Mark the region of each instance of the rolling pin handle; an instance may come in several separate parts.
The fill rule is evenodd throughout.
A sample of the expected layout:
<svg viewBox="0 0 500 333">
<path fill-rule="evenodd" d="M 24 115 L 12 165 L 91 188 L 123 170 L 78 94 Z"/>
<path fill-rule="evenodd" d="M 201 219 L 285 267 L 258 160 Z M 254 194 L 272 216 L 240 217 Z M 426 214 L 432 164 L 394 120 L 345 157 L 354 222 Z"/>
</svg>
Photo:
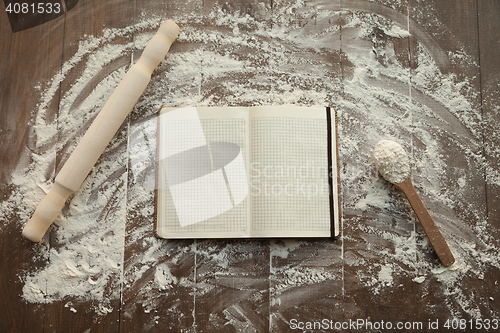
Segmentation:
<svg viewBox="0 0 500 333">
<path fill-rule="evenodd" d="M 40 203 L 36 209 L 35 212 L 22 231 L 23 236 L 34 242 L 40 242 L 47 230 L 60 213 L 67 199 L 73 192 L 56 182 L 45 197 Z"/>
</svg>

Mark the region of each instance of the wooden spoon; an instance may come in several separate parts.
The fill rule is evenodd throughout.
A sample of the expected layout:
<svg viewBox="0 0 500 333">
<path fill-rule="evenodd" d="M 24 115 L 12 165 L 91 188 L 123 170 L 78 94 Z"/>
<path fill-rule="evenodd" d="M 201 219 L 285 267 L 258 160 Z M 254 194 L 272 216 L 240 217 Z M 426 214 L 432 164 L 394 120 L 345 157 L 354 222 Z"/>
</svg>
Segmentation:
<svg viewBox="0 0 500 333">
<path fill-rule="evenodd" d="M 446 267 L 452 265 L 455 261 L 452 253 L 444 238 L 417 193 L 411 181 L 411 172 L 409 159 L 405 151 L 398 143 L 388 140 L 382 140 L 376 146 L 374 151 L 375 161 L 379 171 L 385 179 L 402 189 L 409 201 L 433 247 L 442 263 Z"/>
</svg>

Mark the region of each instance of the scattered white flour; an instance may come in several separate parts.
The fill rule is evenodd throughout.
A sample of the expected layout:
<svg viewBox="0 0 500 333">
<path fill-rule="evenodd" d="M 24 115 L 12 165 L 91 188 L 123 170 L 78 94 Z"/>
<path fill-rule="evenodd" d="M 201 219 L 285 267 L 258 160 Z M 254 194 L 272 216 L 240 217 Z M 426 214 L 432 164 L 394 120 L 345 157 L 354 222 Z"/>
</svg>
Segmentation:
<svg viewBox="0 0 500 333">
<path fill-rule="evenodd" d="M 413 281 L 420 284 L 424 282 L 425 280 L 425 276 L 417 276 L 419 277 L 415 277 L 415 278 L 411 280 Z"/>
<path fill-rule="evenodd" d="M 391 37 L 398 38 L 404 38 L 409 37 L 411 36 L 408 30 L 406 30 L 396 25 L 394 25 L 389 29 L 384 29 L 385 34 Z"/>
<path fill-rule="evenodd" d="M 156 267 L 156 271 L 154 279 L 159 289 L 159 290 L 163 290 L 170 289 L 178 282 L 176 277 L 173 276 L 167 264 L 161 264 Z"/>
<path fill-rule="evenodd" d="M 337 292 L 342 293 L 342 277 L 349 273 L 348 283 L 371 290 L 373 298 L 408 279 L 421 284 L 423 291 L 438 280 L 450 313 L 461 319 L 463 313 L 490 318 L 498 314 L 479 309 L 480 297 L 461 286 L 463 280 L 482 279 L 487 270 L 500 267 L 498 240 L 488 223 L 484 205 L 484 171 L 488 182 L 500 183 L 498 166 L 485 161 L 481 147 L 481 112 L 474 102 L 477 94 L 470 86 L 469 79 L 441 72 L 425 43 L 418 40 L 414 68 L 397 58 L 391 38 L 407 38 L 413 32 L 404 30 L 389 17 L 359 12 L 346 8 L 304 7 L 303 1 L 279 6 L 268 21 L 216 8 L 206 16 L 214 26 L 207 26 L 199 19 L 183 13 L 171 18 L 181 26 L 181 33 L 165 61 L 155 70 L 150 84 L 119 133 L 50 232 L 53 239 L 50 247 L 47 236 L 38 246 L 39 259 L 47 264 L 38 269 L 28 269 L 20 278 L 24 284 L 22 297 L 28 302 L 47 303 L 75 298 L 91 303 L 98 317 L 117 310 L 111 303 L 136 285 L 135 303 L 152 315 L 166 294 L 177 288 L 195 288 L 189 278 L 174 278 L 165 258 L 171 263 L 180 262 L 191 253 L 213 264 L 215 272 L 197 272 L 201 276 L 226 271 L 255 252 L 255 243 L 217 243 L 213 246 L 195 242 L 175 251 L 152 235 L 153 210 L 152 205 L 156 145 L 155 116 L 160 105 L 198 105 L 327 104 L 338 109 L 344 238 L 336 242 L 290 242 L 270 244 L 271 298 L 279 305 L 281 295 L 295 288 L 329 282 L 340 282 Z M 67 156 L 128 69 L 132 54 L 139 52 L 155 32 L 162 19 L 143 17 L 136 25 L 120 29 L 106 29 L 101 36 L 86 36 L 80 41 L 78 50 L 49 82 L 40 82 L 41 98 L 34 112 L 30 142 L 12 179 L 14 188 L 11 197 L 0 203 L 0 228 L 17 216 L 18 221 L 27 221 L 51 184 L 55 171 L 54 163 L 57 153 Z M 448 242 L 457 262 L 452 268 L 442 269 L 432 255 L 432 249 L 399 191 L 379 181 L 373 163 L 372 146 L 387 136 L 414 143 L 411 158 L 417 162 L 411 174 L 422 198 Z M 59 99 L 59 89 L 75 68 L 81 73 L 61 96 L 58 122 L 48 120 L 49 107 Z M 383 30 L 389 39 L 379 44 L 375 55 L 370 34 L 375 25 Z M 386 169 L 396 182 L 409 173 L 409 161 L 395 174 Z M 457 67 L 468 68 L 475 67 L 466 57 L 455 57 Z M 196 292 L 203 293 L 214 288 L 210 282 L 196 284 Z M 134 246 L 124 265 L 126 244 Z M 340 53 L 345 64 L 342 70 L 335 60 Z M 136 304 L 126 304 L 123 315 L 127 315 Z M 388 151 L 399 161 L 397 150 Z M 342 29 L 333 22 L 344 22 Z M 123 38 L 134 35 L 133 41 Z M 268 17 L 264 7 L 262 17 Z"/>
<path fill-rule="evenodd" d="M 391 140 L 381 140 L 375 145 L 374 152 L 375 163 L 381 175 L 387 180 L 392 183 L 400 183 L 406 179 L 407 179 L 410 174 L 410 163 L 408 155 L 399 143 Z"/>
<path fill-rule="evenodd" d="M 392 285 L 393 281 L 392 271 L 392 267 L 390 266 L 382 266 L 381 269 L 378 274 L 378 280 L 382 282 L 387 286 Z"/>
</svg>

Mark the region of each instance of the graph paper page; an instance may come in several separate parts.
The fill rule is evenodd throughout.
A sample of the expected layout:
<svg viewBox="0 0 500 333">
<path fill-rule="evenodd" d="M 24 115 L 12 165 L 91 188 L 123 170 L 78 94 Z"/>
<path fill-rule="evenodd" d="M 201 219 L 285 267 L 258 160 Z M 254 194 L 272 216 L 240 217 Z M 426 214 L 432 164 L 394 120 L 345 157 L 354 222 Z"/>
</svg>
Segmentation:
<svg viewBox="0 0 500 333">
<path fill-rule="evenodd" d="M 180 184 L 172 185 L 168 180 L 168 159 L 158 161 L 158 173 L 156 234 L 163 238 L 227 238 L 248 237 L 249 231 L 249 203 L 248 196 L 238 195 L 233 187 L 230 192 L 227 186 L 228 180 L 230 185 L 236 182 L 248 184 L 248 180 L 245 174 L 237 176 L 243 179 L 234 179 L 229 169 L 231 165 L 224 167 L 225 172 L 214 163 L 212 155 L 212 165 L 213 171 L 201 177 Z M 247 164 L 248 128 L 248 108 L 232 108 L 198 107 L 197 109 L 203 134 L 208 145 L 206 152 L 211 155 L 215 153 L 214 148 L 217 143 L 228 144 L 236 144 L 241 151 L 244 170 Z M 182 210 L 196 213 L 202 203 L 209 203 L 216 195 L 226 201 L 229 209 L 213 217 L 190 225 L 182 226 L 179 220 L 179 214 Z M 193 207 L 179 206 L 175 201 L 175 195 L 179 196 L 177 188 L 183 186 L 179 202 L 186 203 L 185 197 L 182 197 L 182 193 L 195 197 Z M 163 135 L 167 134 L 161 122 L 161 112 L 168 112 L 172 108 L 167 108 L 160 112 L 159 134 L 158 138 L 159 150 L 166 145 Z M 177 134 L 186 131 L 191 131 L 192 123 L 179 121 L 175 125 Z M 189 168 L 200 163 L 195 160 L 183 168 Z M 166 138 L 171 145 L 180 135 L 175 138 Z M 232 192 L 232 197 L 226 194 Z M 203 155 L 196 154 L 195 158 Z"/>
<path fill-rule="evenodd" d="M 249 192 L 251 196 L 252 220 L 252 237 L 331 237 L 331 218 L 329 200 L 327 130 L 326 107 L 272 107 L 258 107 L 250 109 L 250 181 Z"/>
</svg>

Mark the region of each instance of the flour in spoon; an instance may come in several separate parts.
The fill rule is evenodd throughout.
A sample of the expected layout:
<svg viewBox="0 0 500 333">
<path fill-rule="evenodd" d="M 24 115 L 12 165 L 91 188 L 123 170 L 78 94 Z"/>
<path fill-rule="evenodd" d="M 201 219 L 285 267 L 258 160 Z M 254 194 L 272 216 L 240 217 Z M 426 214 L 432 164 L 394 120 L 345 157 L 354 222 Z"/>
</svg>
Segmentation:
<svg viewBox="0 0 500 333">
<path fill-rule="evenodd" d="M 376 144 L 374 151 L 375 162 L 380 173 L 385 179 L 392 183 L 400 183 L 408 177 L 410 173 L 410 165 L 408 156 L 400 144 L 390 140 L 381 140 Z"/>
</svg>

